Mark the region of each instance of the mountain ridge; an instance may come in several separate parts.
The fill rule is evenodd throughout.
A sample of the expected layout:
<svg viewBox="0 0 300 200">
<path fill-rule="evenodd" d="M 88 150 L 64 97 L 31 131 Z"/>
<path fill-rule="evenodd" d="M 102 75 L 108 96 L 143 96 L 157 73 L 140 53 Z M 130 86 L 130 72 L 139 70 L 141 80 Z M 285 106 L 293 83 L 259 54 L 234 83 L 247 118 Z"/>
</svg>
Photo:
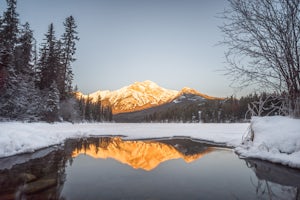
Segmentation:
<svg viewBox="0 0 300 200">
<path fill-rule="evenodd" d="M 202 97 L 202 98 L 212 100 L 219 100 L 223 98 L 209 96 L 205 94 L 203 94 L 196 90 L 188 87 L 184 87 L 179 91 L 167 89 L 159 86 L 155 83 L 149 80 L 141 82 L 136 82 L 128 86 L 125 86 L 117 90 L 112 91 L 106 90 L 99 90 L 95 92 L 88 95 L 85 95 L 81 93 L 78 93 L 77 96 L 81 96 L 85 98 L 89 97 L 95 102 L 100 98 L 101 102 L 105 105 L 111 105 L 113 114 L 125 113 L 139 111 L 169 103 L 186 94 L 191 94 Z"/>
</svg>

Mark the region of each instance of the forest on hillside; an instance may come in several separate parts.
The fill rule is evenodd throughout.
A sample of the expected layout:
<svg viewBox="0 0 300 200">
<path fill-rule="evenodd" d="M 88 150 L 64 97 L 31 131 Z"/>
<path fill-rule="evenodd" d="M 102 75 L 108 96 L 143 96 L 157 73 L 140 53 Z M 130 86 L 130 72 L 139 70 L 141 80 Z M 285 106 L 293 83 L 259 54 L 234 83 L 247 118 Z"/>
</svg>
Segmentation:
<svg viewBox="0 0 300 200">
<path fill-rule="evenodd" d="M 265 116 L 284 115 L 288 115 L 287 110 L 284 114 L 284 107 L 285 107 L 283 99 L 284 99 L 284 94 L 280 95 L 276 94 L 269 94 L 264 92 L 260 94 L 255 93 L 240 97 L 241 98 L 236 98 L 232 96 L 228 97 L 223 100 L 205 100 L 201 102 L 194 102 L 184 105 L 175 105 L 166 109 L 162 110 L 156 111 L 150 114 L 146 114 L 141 121 L 144 122 L 163 122 L 168 123 L 172 122 L 195 123 L 203 122 L 204 123 L 226 123 L 245 122 L 249 122 L 252 116 Z"/>
</svg>

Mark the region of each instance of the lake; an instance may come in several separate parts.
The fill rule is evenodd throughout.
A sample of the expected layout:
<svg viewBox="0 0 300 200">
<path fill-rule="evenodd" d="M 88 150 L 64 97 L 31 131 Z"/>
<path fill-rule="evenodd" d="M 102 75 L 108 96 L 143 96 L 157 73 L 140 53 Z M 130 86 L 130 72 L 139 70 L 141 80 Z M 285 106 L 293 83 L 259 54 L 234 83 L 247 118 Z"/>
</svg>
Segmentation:
<svg viewBox="0 0 300 200">
<path fill-rule="evenodd" d="M 67 140 L 64 144 L 43 149 L 30 154 L 24 154 L 0 159 L 0 199 L 59 199 L 63 200 L 74 199 L 151 199 L 300 199 L 300 171 L 271 163 L 257 160 L 240 159 L 231 149 L 204 143 L 200 141 L 182 137 L 153 139 L 149 140 L 127 140 L 121 137 L 93 137 L 95 138 L 72 139 Z"/>
</svg>

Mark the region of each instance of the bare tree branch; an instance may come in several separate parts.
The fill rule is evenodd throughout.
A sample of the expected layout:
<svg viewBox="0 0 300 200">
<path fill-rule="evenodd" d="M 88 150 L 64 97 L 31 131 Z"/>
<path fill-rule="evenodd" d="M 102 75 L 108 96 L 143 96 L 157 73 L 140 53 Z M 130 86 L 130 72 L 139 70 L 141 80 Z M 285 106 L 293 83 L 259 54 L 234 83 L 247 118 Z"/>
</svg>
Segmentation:
<svg viewBox="0 0 300 200">
<path fill-rule="evenodd" d="M 297 110 L 297 103 L 300 96 L 300 59 L 299 55 L 300 25 L 300 0 L 228 0 L 231 7 L 222 14 L 226 22 L 220 27 L 225 37 L 223 44 L 228 46 L 228 50 L 225 54 L 227 62 L 226 73 L 239 86 L 244 87 L 253 84 L 280 92 L 286 91 L 290 104 L 291 115 L 300 117 L 300 110 Z"/>
</svg>

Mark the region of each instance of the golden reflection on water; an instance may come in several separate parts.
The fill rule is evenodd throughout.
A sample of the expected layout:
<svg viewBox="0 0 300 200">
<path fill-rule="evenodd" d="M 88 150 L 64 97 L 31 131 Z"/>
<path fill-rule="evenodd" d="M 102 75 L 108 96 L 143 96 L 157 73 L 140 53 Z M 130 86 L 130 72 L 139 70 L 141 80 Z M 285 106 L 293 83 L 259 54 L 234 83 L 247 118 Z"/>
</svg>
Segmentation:
<svg viewBox="0 0 300 200">
<path fill-rule="evenodd" d="M 81 154 L 85 154 L 90 156 L 94 158 L 99 158 L 104 159 L 111 158 L 128 165 L 135 169 L 142 169 L 148 171 L 155 169 L 159 164 L 168 160 L 177 159 L 182 158 L 185 162 L 189 163 L 194 161 L 213 151 L 215 148 L 208 147 L 202 151 L 195 153 L 191 155 L 186 155 L 171 145 L 157 141 L 130 141 L 122 140 L 119 136 L 114 138 L 104 139 L 99 139 L 99 143 L 93 144 L 82 145 L 74 150 L 72 153 L 72 157 L 76 157 Z"/>
</svg>

